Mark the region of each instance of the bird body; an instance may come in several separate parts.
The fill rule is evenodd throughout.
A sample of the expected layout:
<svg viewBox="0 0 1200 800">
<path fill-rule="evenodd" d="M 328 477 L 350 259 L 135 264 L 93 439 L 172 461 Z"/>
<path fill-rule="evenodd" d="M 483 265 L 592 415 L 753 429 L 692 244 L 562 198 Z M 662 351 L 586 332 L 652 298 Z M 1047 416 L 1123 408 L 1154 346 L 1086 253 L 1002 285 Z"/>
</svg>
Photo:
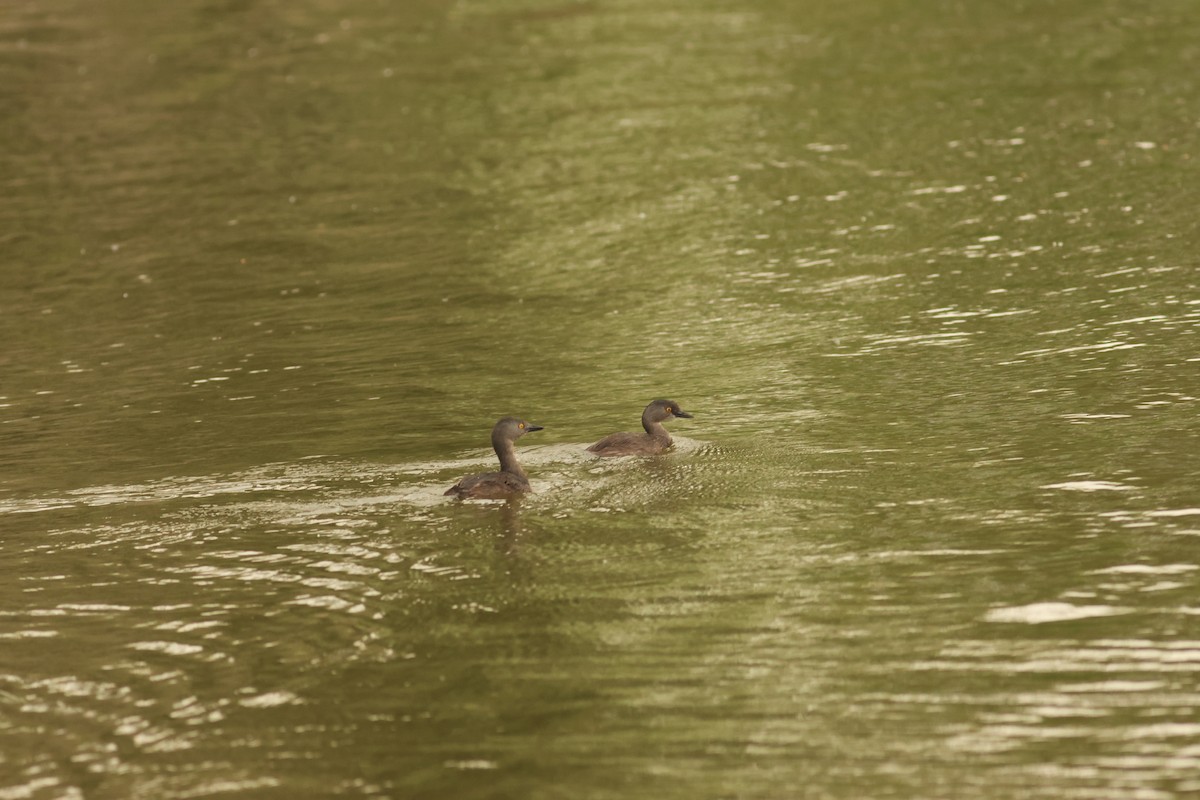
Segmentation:
<svg viewBox="0 0 1200 800">
<path fill-rule="evenodd" d="M 462 498 L 501 499 L 532 490 L 528 480 L 525 476 L 502 472 L 482 473 L 462 478 L 457 484 L 446 491 L 444 495 Z"/>
<path fill-rule="evenodd" d="M 526 474 L 516 459 L 514 441 L 525 434 L 544 428 L 513 417 L 506 417 L 499 420 L 493 428 L 491 440 L 502 469 L 498 472 L 481 473 L 465 477 L 443 494 L 459 498 L 502 499 L 532 490 Z"/>
<path fill-rule="evenodd" d="M 673 446 L 672 438 L 662 424 L 665 420 L 675 418 L 692 418 L 691 414 L 682 410 L 675 401 L 659 399 L 652 402 L 646 407 L 642 415 L 643 433 L 623 432 L 611 434 L 588 447 L 587 450 L 602 457 L 609 457 L 629 455 L 659 455 Z"/>
</svg>

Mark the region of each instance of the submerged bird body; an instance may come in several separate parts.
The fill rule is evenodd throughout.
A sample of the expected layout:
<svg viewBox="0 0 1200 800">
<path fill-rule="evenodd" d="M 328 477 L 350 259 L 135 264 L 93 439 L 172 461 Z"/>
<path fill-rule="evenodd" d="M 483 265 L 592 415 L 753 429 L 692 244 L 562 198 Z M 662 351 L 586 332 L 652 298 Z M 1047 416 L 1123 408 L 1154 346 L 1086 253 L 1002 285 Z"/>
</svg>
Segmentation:
<svg viewBox="0 0 1200 800">
<path fill-rule="evenodd" d="M 502 499 L 532 490 L 526 474 L 516 459 L 514 441 L 525 434 L 544 429 L 520 419 L 506 417 L 499 420 L 493 428 L 491 441 L 500 463 L 501 471 L 477 474 L 465 477 L 443 494 L 460 498 Z"/>
<path fill-rule="evenodd" d="M 673 442 L 670 435 L 662 424 L 665 420 L 675 418 L 692 418 L 691 414 L 682 410 L 675 401 L 659 399 L 652 402 L 646 407 L 642 415 L 642 425 L 645 433 L 623 432 L 610 434 L 586 449 L 591 452 L 603 457 L 631 455 L 656 455 L 664 452 L 672 446 Z"/>
<path fill-rule="evenodd" d="M 483 473 L 465 477 L 443 494 L 460 498 L 501 499 L 531 490 L 528 479 L 524 476 L 506 472 L 495 472 L 491 473 Z"/>
</svg>

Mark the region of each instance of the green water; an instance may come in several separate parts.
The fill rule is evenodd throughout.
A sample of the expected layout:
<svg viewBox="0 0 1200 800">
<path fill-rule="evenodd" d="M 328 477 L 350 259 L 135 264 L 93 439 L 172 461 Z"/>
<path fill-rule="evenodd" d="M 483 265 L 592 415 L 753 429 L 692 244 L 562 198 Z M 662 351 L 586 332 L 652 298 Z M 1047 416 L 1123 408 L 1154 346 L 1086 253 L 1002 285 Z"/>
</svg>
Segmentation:
<svg viewBox="0 0 1200 800">
<path fill-rule="evenodd" d="M 0 11 L 0 666 L 0 799 L 99 798 L 1184 798 L 1200 792 L 1200 420 L 1200 289 L 1197 268 L 1200 22 L 1183 0 L 1021 3 L 674 0 L 576 2 L 185 0 L 168 4 L 13 0 Z M 463 475 L 492 465 L 487 432 L 506 413 L 546 426 L 518 446 L 536 492 L 516 503 L 453 503 L 441 493 Z M 675 399 L 696 418 L 669 423 L 678 446 L 663 458 L 592 461 L 583 447 L 611 431 L 630 430 L 655 396 Z"/>
</svg>

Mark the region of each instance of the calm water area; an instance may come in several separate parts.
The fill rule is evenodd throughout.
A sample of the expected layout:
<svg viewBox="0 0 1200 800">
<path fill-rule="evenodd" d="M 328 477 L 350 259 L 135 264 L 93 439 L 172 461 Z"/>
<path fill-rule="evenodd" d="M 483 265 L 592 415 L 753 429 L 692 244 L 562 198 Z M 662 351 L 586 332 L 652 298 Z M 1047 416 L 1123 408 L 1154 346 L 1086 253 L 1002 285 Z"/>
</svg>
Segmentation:
<svg viewBox="0 0 1200 800">
<path fill-rule="evenodd" d="M 0 21 L 0 800 L 234 798 L 606 799 L 787 798 L 1049 798 L 1166 800 L 1200 796 L 1200 23 L 1191 0 L 861 0 L 171 0 L 6 0 Z M 517 445 L 536 492 L 514 502 L 453 502 L 441 493 L 463 475 L 494 467 L 488 431 L 508 413 L 546 426 Z M 613 430 L 636 430 L 642 407 L 657 396 L 676 399 L 695 419 L 670 422 L 677 447 L 662 457 L 595 460 L 583 448 Z"/>
</svg>

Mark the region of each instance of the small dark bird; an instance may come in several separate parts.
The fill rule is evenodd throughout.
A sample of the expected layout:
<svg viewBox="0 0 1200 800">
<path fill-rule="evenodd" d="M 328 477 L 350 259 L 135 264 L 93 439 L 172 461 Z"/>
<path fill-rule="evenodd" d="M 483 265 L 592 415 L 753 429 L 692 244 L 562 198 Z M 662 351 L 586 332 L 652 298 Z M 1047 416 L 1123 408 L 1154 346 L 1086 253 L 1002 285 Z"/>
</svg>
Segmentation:
<svg viewBox="0 0 1200 800">
<path fill-rule="evenodd" d="M 661 422 L 673 418 L 692 418 L 693 415 L 682 410 L 677 403 L 671 400 L 659 399 L 650 403 L 645 409 L 642 415 L 642 423 L 645 433 L 622 432 L 608 435 L 586 449 L 602 457 L 631 455 L 654 455 L 662 453 L 671 447 L 673 441 Z"/>
<path fill-rule="evenodd" d="M 500 463 L 501 471 L 477 474 L 465 477 L 443 494 L 461 498 L 501 499 L 532 490 L 526 474 L 516 459 L 514 441 L 530 432 L 543 430 L 543 427 L 513 417 L 504 417 L 497 422 L 492 431 L 491 441 Z"/>
</svg>

